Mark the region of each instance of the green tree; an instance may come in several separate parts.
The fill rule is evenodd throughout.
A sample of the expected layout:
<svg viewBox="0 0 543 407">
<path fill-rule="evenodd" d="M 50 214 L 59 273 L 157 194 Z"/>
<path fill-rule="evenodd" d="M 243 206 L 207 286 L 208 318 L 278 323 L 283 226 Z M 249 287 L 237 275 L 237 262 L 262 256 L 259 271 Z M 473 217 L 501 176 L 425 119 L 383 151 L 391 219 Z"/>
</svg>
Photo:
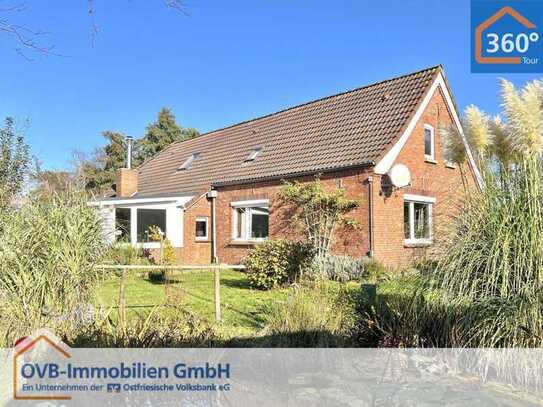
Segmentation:
<svg viewBox="0 0 543 407">
<path fill-rule="evenodd" d="M 28 174 L 30 163 L 30 157 L 29 148 L 22 135 L 17 135 L 16 132 L 13 118 L 6 118 L 4 127 L 0 129 L 0 208 L 10 203 L 13 198 L 22 191 L 25 179 Z"/>
<path fill-rule="evenodd" d="M 160 110 L 156 121 L 147 126 L 146 133 L 144 137 L 138 141 L 136 157 L 139 163 L 155 155 L 173 143 L 186 140 L 198 136 L 199 132 L 192 128 L 183 128 L 176 122 L 176 118 L 171 109 L 165 107 Z"/>
<path fill-rule="evenodd" d="M 115 182 L 115 174 L 116 170 L 126 165 L 126 136 L 122 133 L 110 131 L 103 131 L 102 136 L 108 141 L 105 146 L 96 150 L 89 156 L 82 153 L 77 153 L 76 162 L 75 164 L 77 176 L 82 182 L 86 190 L 99 194 L 107 192 Z"/>
</svg>

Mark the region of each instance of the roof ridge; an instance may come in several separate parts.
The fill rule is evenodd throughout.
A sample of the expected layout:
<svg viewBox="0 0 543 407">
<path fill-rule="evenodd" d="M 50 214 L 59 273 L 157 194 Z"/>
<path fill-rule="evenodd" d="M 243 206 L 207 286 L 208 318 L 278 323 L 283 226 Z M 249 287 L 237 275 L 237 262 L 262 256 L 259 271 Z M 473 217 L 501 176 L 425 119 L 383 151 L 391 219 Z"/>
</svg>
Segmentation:
<svg viewBox="0 0 543 407">
<path fill-rule="evenodd" d="M 156 157 L 173 147 L 183 143 L 189 142 L 193 140 L 201 139 L 202 137 L 214 135 L 214 134 L 231 128 L 239 126 L 262 119 L 268 118 L 292 110 L 296 109 L 315 103 L 341 96 L 389 82 L 416 75 L 425 72 L 437 69 L 443 70 L 443 67 L 440 63 L 426 68 L 393 77 L 354 88 L 334 94 L 318 98 L 279 110 L 239 122 L 204 133 L 192 138 L 175 142 L 166 147 L 165 149 L 146 160 L 137 168 L 141 169 L 145 165 L 150 162 Z"/>
</svg>

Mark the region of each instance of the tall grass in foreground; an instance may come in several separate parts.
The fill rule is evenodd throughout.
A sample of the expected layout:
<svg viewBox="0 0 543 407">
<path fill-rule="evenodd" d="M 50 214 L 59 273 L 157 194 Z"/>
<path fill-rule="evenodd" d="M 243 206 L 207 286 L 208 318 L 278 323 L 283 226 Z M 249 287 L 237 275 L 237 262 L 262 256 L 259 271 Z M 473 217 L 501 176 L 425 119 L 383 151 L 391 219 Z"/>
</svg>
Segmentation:
<svg viewBox="0 0 543 407">
<path fill-rule="evenodd" d="M 44 327 L 55 329 L 59 332 L 68 332 L 69 328 L 83 311 L 82 307 L 88 302 L 97 281 L 97 275 L 93 266 L 98 262 L 104 250 L 99 219 L 94 208 L 88 207 L 84 194 L 70 193 L 43 198 L 36 197 L 27 202 L 19 209 L 12 209 L 0 212 L 0 317 L 2 321 L 0 332 L 0 346 L 11 346 L 17 338 L 30 333 L 37 328 Z"/>
<path fill-rule="evenodd" d="M 466 127 L 469 133 L 477 134 L 476 139 L 485 139 L 476 155 L 484 176 L 484 188 L 480 194 L 473 194 L 454 219 L 452 231 L 437 269 L 438 287 L 442 292 L 442 302 L 447 312 L 456 315 L 455 324 L 449 327 L 449 344 L 453 346 L 508 347 L 543 346 L 543 171 L 542 167 L 543 105 L 543 93 L 540 81 L 532 82 L 518 92 L 509 82 L 502 81 L 502 105 L 505 122 L 498 118 L 490 119 L 473 107 Z M 462 342 L 455 342 L 453 332 L 461 334 Z"/>
<path fill-rule="evenodd" d="M 525 158 L 513 168 L 505 170 L 498 176 L 491 173 L 485 177 L 485 189 L 481 194 L 474 196 L 455 220 L 456 228 L 444 256 L 437 268 L 440 287 L 443 292 L 443 299 L 449 306 L 464 310 L 461 325 L 463 332 L 469 331 L 467 346 L 538 346 L 543 344 L 543 175 L 539 158 Z"/>
<path fill-rule="evenodd" d="M 452 236 L 452 242 L 440 266 L 443 277 L 443 285 L 449 292 L 458 293 L 471 300 L 480 300 L 488 298 L 507 298 L 520 295 L 533 298 L 541 294 L 543 282 L 543 173 L 539 159 L 526 159 L 513 169 L 505 171 L 498 177 L 492 174 L 486 176 L 485 188 L 483 192 L 474 196 L 455 220 L 455 230 Z"/>
</svg>

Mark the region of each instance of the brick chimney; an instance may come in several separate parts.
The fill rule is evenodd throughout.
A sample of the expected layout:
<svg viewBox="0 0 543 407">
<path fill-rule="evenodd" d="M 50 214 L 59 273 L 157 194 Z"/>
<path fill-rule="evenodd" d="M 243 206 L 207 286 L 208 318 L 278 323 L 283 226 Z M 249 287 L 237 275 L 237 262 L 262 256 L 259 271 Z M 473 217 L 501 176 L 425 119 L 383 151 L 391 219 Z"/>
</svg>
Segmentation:
<svg viewBox="0 0 543 407">
<path fill-rule="evenodd" d="M 138 189 L 138 169 L 131 169 L 132 155 L 132 147 L 133 139 L 131 136 L 127 136 L 126 140 L 127 142 L 127 159 L 126 168 L 121 168 L 117 170 L 116 177 L 116 191 L 117 197 L 129 197 L 136 193 Z"/>
<path fill-rule="evenodd" d="M 137 192 L 138 184 L 138 173 L 137 169 L 122 168 L 117 170 L 116 177 L 116 191 L 117 197 L 129 197 Z"/>
</svg>

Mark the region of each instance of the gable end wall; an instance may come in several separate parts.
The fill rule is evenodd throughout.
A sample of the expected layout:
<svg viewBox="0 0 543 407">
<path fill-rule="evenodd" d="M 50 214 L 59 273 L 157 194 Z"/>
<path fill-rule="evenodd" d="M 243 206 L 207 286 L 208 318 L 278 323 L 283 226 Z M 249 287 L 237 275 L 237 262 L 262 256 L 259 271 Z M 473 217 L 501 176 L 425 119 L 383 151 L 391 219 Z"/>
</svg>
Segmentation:
<svg viewBox="0 0 543 407">
<path fill-rule="evenodd" d="M 374 214 L 375 230 L 375 258 L 387 265 L 392 267 L 408 264 L 418 257 L 430 255 L 430 247 L 407 247 L 404 243 L 404 234 L 403 195 L 407 193 L 427 196 L 437 198 L 433 210 L 433 223 L 434 241 L 438 240 L 445 226 L 451 222 L 450 216 L 456 211 L 458 201 L 465 195 L 467 190 L 476 191 L 475 178 L 470 166 L 466 164 L 452 168 L 446 165 L 443 153 L 443 142 L 441 138 L 439 128 L 443 126 L 452 125 L 453 119 L 439 86 L 434 93 L 429 103 L 394 163 L 404 163 L 410 170 L 412 178 L 411 186 L 393 191 L 381 187 L 388 182 L 385 176 L 376 175 L 374 193 L 375 210 Z M 434 127 L 435 133 L 435 163 L 425 162 L 424 151 L 424 124 L 428 124 Z"/>
</svg>

